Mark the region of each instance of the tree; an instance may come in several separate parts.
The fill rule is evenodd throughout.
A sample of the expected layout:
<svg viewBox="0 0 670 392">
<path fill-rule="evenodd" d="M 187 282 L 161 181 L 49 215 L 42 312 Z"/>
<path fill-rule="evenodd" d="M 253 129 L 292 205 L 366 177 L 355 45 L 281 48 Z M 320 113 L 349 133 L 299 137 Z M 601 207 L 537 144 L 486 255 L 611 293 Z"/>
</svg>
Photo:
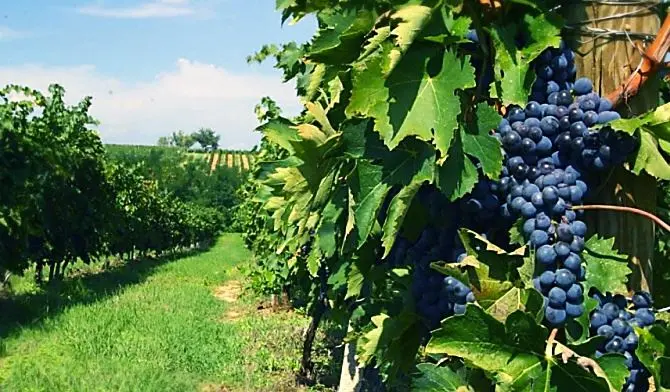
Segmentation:
<svg viewBox="0 0 670 392">
<path fill-rule="evenodd" d="M 181 129 L 177 132 L 173 132 L 171 139 L 171 145 L 184 148 L 188 148 L 193 145 L 195 141 L 193 135 L 189 135 L 185 134 Z"/>
<path fill-rule="evenodd" d="M 194 142 L 198 142 L 203 148 L 210 147 L 214 150 L 218 148 L 218 144 L 220 136 L 215 134 L 213 130 L 209 128 L 200 128 L 198 131 L 191 134 L 190 137 Z"/>
<path fill-rule="evenodd" d="M 160 136 L 156 145 L 165 147 L 167 146 L 171 146 L 171 140 L 170 138 L 165 136 Z"/>
</svg>

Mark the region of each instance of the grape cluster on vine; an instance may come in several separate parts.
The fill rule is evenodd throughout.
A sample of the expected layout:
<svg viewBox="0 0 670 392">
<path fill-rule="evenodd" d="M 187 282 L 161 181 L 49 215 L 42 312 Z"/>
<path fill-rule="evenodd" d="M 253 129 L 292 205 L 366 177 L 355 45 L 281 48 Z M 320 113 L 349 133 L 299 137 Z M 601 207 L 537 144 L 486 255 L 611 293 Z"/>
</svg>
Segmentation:
<svg viewBox="0 0 670 392">
<path fill-rule="evenodd" d="M 590 328 L 593 335 L 604 336 L 605 340 L 596 352 L 596 358 L 608 353 L 616 353 L 623 354 L 626 358 L 626 365 L 630 371 L 624 386 L 624 392 L 640 392 L 647 391 L 649 387 L 648 379 L 650 375 L 649 371 L 639 361 L 635 353 L 638 343 L 638 337 L 633 328 L 634 326 L 647 327 L 654 323 L 655 317 L 652 307 L 652 299 L 648 292 L 636 292 L 630 301 L 621 294 L 612 295 L 608 293 L 604 295 L 597 292 L 592 296 L 598 301 L 598 307 L 590 314 Z"/>
<path fill-rule="evenodd" d="M 534 251 L 536 261 L 542 271 L 534 280 L 535 287 L 546 297 L 545 317 L 550 326 L 563 326 L 569 317 L 579 317 L 584 311 L 582 282 L 585 278 L 585 270 L 580 256 L 585 244 L 586 225 L 581 219 L 581 213 L 572 211 L 571 207 L 582 203 L 588 189 L 586 178 L 588 174 L 606 169 L 624 160 L 636 147 L 632 137 L 607 130 L 597 132 L 591 127 L 620 118 L 619 114 L 611 110 L 613 104 L 593 91 L 592 83 L 587 77 L 571 82 L 575 72 L 566 70 L 575 55 L 565 47 L 544 52 L 536 65 L 539 83 L 547 87 L 545 96 L 539 93 L 537 82 L 532 95 L 540 101 L 530 101 L 525 108 L 511 107 L 495 133 L 503 147 L 505 160 L 498 188 L 499 196 L 506 201 L 501 207 L 501 215 L 511 221 L 519 218 L 523 219 L 522 233 Z M 573 90 L 560 90 L 559 82 Z M 559 73 L 559 81 L 549 80 Z"/>
</svg>

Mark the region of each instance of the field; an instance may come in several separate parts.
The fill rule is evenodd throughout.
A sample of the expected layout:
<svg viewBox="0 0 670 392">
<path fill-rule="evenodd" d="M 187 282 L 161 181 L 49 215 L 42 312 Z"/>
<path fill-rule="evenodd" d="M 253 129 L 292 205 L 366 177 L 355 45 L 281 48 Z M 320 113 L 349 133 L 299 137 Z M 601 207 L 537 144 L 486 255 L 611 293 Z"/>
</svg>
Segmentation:
<svg viewBox="0 0 670 392">
<path fill-rule="evenodd" d="M 176 155 L 182 154 L 185 160 L 207 161 L 213 171 L 217 167 L 223 167 L 234 168 L 242 172 L 249 171 L 254 162 L 256 157 L 255 152 L 242 150 L 218 150 L 214 152 L 195 152 L 191 151 L 187 152 L 173 147 L 134 145 L 126 145 L 108 144 L 104 146 L 111 155 L 116 156 L 122 155 L 140 157 L 145 157 L 150 161 L 152 155 L 156 156 L 161 154 Z"/>
<path fill-rule="evenodd" d="M 222 150 L 210 153 L 204 152 L 191 152 L 187 153 L 189 158 L 195 160 L 205 160 L 209 163 L 212 170 L 213 170 L 217 167 L 221 167 L 236 168 L 242 172 L 248 171 L 255 160 L 255 154 L 248 151 L 242 151 Z"/>
<path fill-rule="evenodd" d="M 62 283 L 60 297 L 36 289 L 28 278 L 13 281 L 18 294 L 14 300 L 2 303 L 3 312 L 0 316 L 5 354 L 0 360 L 0 391 L 218 391 L 295 390 L 294 375 L 298 362 L 301 331 L 309 320 L 294 312 L 257 310 L 258 299 L 247 295 L 241 296 L 241 276 L 236 268 L 252 260 L 238 234 L 227 234 L 208 252 L 173 259 L 151 260 L 118 266 L 106 271 L 89 271 Z M 34 315 L 35 319 L 17 315 Z"/>
</svg>

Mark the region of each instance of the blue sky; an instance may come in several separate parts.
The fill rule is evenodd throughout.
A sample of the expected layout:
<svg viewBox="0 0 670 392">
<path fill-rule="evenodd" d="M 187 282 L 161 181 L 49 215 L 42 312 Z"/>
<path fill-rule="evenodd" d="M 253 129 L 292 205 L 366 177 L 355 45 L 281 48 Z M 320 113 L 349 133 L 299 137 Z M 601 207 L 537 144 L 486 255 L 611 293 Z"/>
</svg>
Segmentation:
<svg viewBox="0 0 670 392">
<path fill-rule="evenodd" d="M 253 107 L 263 95 L 273 96 L 289 112 L 295 113 L 300 108 L 291 85 L 282 85 L 279 72 L 268 65 L 247 65 L 245 57 L 265 43 L 278 43 L 293 40 L 301 42 L 308 40 L 316 30 L 314 20 L 305 20 L 295 25 L 281 25 L 281 15 L 274 10 L 274 0 L 67 0 L 4 0 L 0 16 L 0 84 L 17 83 L 40 89 L 46 88 L 50 82 L 58 82 L 66 88 L 69 100 L 73 102 L 86 95 L 94 96 L 93 114 L 101 121 L 100 132 L 105 142 L 153 144 L 159 136 L 180 129 L 190 131 L 202 126 L 210 127 L 222 135 L 222 146 L 232 148 L 248 148 L 257 142 L 259 136 L 251 131 L 256 125 Z"/>
</svg>

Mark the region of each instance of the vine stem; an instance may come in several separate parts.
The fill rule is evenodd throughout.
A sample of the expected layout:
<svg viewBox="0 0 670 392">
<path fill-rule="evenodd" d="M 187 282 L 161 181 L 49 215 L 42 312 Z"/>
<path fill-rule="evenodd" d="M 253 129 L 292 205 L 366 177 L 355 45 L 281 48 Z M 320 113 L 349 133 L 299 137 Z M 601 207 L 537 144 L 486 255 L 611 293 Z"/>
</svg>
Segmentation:
<svg viewBox="0 0 670 392">
<path fill-rule="evenodd" d="M 554 355 L 554 351 L 553 348 L 556 336 L 558 332 L 558 328 L 554 328 L 551 332 L 549 338 L 548 336 L 547 344 L 545 348 L 545 354 L 546 358 L 550 358 Z"/>
<path fill-rule="evenodd" d="M 610 100 L 615 107 L 637 94 L 642 86 L 652 75 L 658 68 L 664 64 L 663 60 L 670 47 L 670 14 L 668 14 L 665 19 L 656 37 L 650 46 L 642 53 L 642 57 L 639 64 L 623 85 L 607 95 L 606 99 Z"/>
<path fill-rule="evenodd" d="M 664 229 L 665 231 L 670 232 L 670 226 L 654 214 L 648 212 L 637 208 L 620 206 L 608 205 L 595 204 L 593 205 L 588 205 L 572 206 L 571 209 L 574 210 L 605 210 L 627 212 L 633 213 L 644 217 L 651 220 Z"/>
<path fill-rule="evenodd" d="M 660 309 L 657 309 L 656 312 L 665 312 L 670 311 L 670 306 L 666 307 Z"/>
</svg>

